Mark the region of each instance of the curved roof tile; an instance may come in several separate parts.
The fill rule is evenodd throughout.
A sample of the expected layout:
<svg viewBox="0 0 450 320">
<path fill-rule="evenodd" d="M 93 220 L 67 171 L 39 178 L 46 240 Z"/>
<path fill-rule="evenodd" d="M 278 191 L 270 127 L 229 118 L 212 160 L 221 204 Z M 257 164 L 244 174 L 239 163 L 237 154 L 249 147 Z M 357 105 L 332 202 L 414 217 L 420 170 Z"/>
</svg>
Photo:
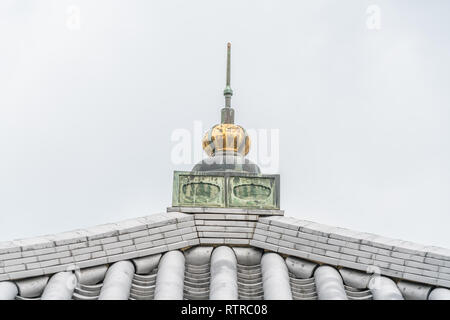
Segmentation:
<svg viewBox="0 0 450 320">
<path fill-rule="evenodd" d="M 283 216 L 279 212 L 261 214 L 260 210 L 190 208 L 190 213 L 173 212 L 169 212 L 48 236 L 0 243 L 0 299 L 45 299 L 49 298 L 96 299 L 205 299 L 219 297 L 247 299 L 335 299 L 450 299 L 450 250 L 417 244 Z M 225 278 L 229 287 L 226 292 L 217 289 Z M 62 284 L 67 280 L 75 284 L 73 289 Z"/>
</svg>

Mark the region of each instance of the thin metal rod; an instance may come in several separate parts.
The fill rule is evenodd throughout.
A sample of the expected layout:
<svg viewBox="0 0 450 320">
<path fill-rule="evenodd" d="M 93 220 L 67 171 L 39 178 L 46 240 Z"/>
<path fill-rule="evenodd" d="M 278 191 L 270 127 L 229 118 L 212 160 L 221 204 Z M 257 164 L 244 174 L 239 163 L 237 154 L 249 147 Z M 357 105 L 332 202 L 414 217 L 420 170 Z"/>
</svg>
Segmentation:
<svg viewBox="0 0 450 320">
<path fill-rule="evenodd" d="M 228 43 L 227 46 L 227 64 L 226 81 L 226 86 L 230 86 L 230 70 L 231 52 L 231 43 Z"/>
<path fill-rule="evenodd" d="M 231 97 L 233 94 L 233 92 L 230 86 L 231 70 L 231 43 L 227 43 L 227 61 L 226 80 L 226 86 L 224 90 L 225 102 L 225 108 L 231 108 Z"/>
</svg>

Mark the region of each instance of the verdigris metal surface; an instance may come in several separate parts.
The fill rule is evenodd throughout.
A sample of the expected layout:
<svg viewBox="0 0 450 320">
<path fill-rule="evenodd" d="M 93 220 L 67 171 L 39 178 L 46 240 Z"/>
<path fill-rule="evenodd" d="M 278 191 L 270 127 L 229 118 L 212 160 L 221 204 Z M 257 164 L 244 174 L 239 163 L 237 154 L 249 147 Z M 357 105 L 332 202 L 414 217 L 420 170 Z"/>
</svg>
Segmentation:
<svg viewBox="0 0 450 320">
<path fill-rule="evenodd" d="M 260 174 L 261 171 L 257 164 L 254 163 L 240 154 L 230 153 L 216 153 L 216 154 L 207 159 L 203 159 L 193 167 L 192 172 L 236 172 L 247 173 Z"/>
<path fill-rule="evenodd" d="M 254 215 L 255 217 L 260 216 L 284 216 L 284 210 L 270 209 L 243 208 L 228 208 L 206 207 L 185 207 L 181 206 L 179 207 L 168 207 L 166 212 L 176 212 L 198 214 L 211 214 L 234 215 Z M 197 221 L 197 218 L 193 219 Z"/>
<path fill-rule="evenodd" d="M 280 175 L 267 175 L 232 172 L 193 172 L 175 171 L 174 173 L 172 206 L 177 207 L 183 206 L 190 207 L 232 207 L 239 208 L 276 209 L 280 209 L 280 197 L 279 193 Z"/>
<path fill-rule="evenodd" d="M 184 172 L 174 171 L 173 194 L 173 206 L 202 206 L 221 207 L 225 207 L 225 177 L 218 175 L 206 175 L 194 174 L 190 172 Z"/>
<path fill-rule="evenodd" d="M 277 191 L 280 185 L 276 182 L 280 180 L 272 176 L 260 175 L 262 176 L 230 176 L 227 182 L 227 188 L 226 192 L 227 206 L 232 207 L 245 207 L 271 209 L 279 209 L 279 200 L 277 196 Z"/>
</svg>

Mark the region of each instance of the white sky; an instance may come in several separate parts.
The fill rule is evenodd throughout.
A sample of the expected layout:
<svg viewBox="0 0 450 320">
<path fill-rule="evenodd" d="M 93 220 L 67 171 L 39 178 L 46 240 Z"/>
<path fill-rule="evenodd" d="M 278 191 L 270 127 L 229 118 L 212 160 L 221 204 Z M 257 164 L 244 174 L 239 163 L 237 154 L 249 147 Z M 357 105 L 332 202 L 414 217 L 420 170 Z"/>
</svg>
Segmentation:
<svg viewBox="0 0 450 320">
<path fill-rule="evenodd" d="M 189 170 L 193 165 L 180 166 L 171 162 L 172 131 L 182 128 L 193 130 L 195 120 L 201 120 L 205 130 L 219 120 L 219 111 L 223 104 L 226 41 L 232 41 L 232 84 L 237 122 L 247 128 L 280 130 L 279 160 L 281 179 L 281 204 L 287 215 L 319 222 L 432 245 L 450 247 L 450 122 L 449 1 L 443 1 L 236 1 L 202 1 L 26 0 L 1 0 L 0 5 L 0 241 L 65 231 L 163 211 L 171 202 L 173 170 Z M 366 26 L 368 5 L 378 5 L 381 16 L 381 30 L 371 30 Z M 80 30 L 71 27 L 69 17 L 73 6 L 80 11 Z"/>
</svg>

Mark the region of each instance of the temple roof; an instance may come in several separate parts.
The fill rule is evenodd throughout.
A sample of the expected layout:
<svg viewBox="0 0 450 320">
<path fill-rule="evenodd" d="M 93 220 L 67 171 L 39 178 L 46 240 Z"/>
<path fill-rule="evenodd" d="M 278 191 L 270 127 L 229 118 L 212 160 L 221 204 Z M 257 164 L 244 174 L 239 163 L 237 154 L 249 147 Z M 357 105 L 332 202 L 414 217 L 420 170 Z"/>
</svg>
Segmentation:
<svg viewBox="0 0 450 320">
<path fill-rule="evenodd" d="M 230 45 L 228 43 L 225 106 L 221 111 L 221 124 L 214 126 L 205 136 L 203 146 L 210 158 L 202 161 L 190 172 L 174 172 L 173 204 L 166 212 L 64 233 L 0 243 L 0 299 L 77 299 L 81 300 L 172 299 L 294 299 L 299 300 L 326 299 L 450 299 L 450 250 L 403 241 L 284 216 L 284 211 L 280 210 L 280 175 L 262 175 L 258 167 L 244 158 L 250 147 L 249 137 L 243 128 L 234 124 L 234 111 L 231 107 L 230 66 Z"/>
<path fill-rule="evenodd" d="M 169 208 L 168 212 L 57 234 L 0 243 L 0 299 L 450 299 L 450 250 L 387 238 L 368 233 L 358 232 L 285 216 L 283 211 L 221 208 Z"/>
</svg>

